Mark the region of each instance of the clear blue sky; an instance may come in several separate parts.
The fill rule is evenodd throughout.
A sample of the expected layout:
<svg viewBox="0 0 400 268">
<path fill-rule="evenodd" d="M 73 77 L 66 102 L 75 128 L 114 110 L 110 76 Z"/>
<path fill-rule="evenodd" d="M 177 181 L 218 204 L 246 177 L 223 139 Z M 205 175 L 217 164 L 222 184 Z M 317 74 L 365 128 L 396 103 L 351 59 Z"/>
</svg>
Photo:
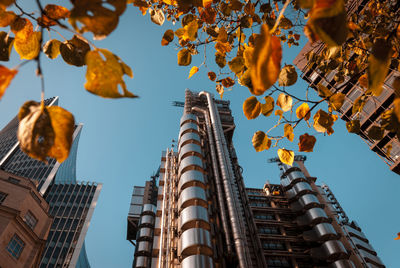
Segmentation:
<svg viewBox="0 0 400 268">
<path fill-rule="evenodd" d="M 207 79 L 206 71 L 202 69 L 188 81 L 187 77 L 191 67 L 177 67 L 175 48 L 173 44 L 167 47 L 160 47 L 161 37 L 170 24 L 160 27 L 150 22 L 149 16 L 142 17 L 136 7 L 130 6 L 121 18 L 119 28 L 106 39 L 95 43 L 98 47 L 107 48 L 122 58 L 133 69 L 134 79 L 125 78 L 129 90 L 139 95 L 140 99 L 123 99 L 115 100 L 103 99 L 86 92 L 84 88 L 86 68 L 67 65 L 61 58 L 52 60 L 42 57 L 47 97 L 60 96 L 59 104 L 73 113 L 77 122 L 84 123 L 78 151 L 77 174 L 79 180 L 103 182 L 103 188 L 86 237 L 86 249 L 93 268 L 130 267 L 133 257 L 133 247 L 126 239 L 126 221 L 133 185 L 142 185 L 159 166 L 162 151 L 171 145 L 171 140 L 177 138 L 182 109 L 170 105 L 173 100 L 183 101 L 185 87 L 196 91 L 207 90 L 214 92 L 214 84 Z M 343 122 L 339 121 L 334 124 L 335 133 L 328 137 L 318 135 L 314 153 L 307 154 L 306 166 L 311 175 L 318 178 L 317 182 L 328 184 L 350 218 L 357 221 L 387 267 L 399 267 L 400 241 L 392 240 L 400 230 L 400 215 L 397 210 L 400 199 L 400 176 L 392 173 L 384 162 L 356 135 L 348 134 Z M 276 156 L 276 149 L 257 154 L 250 143 L 254 131 L 269 129 L 276 118 L 260 118 L 250 121 L 246 120 L 241 109 L 243 100 L 251 95 L 247 88 L 236 85 L 231 92 L 225 94 L 224 99 L 230 100 L 236 126 L 234 141 L 240 163 L 244 170 L 245 185 L 249 187 L 262 187 L 267 178 L 272 183 L 279 183 L 278 168 L 275 164 L 268 164 L 267 159 Z M 31 62 L 22 68 L 0 102 L 0 127 L 4 126 L 17 113 L 19 108 L 25 101 L 40 98 L 40 81 L 34 74 L 35 63 Z M 283 48 L 283 63 L 291 63 L 299 48 Z M 19 61 L 19 56 L 13 50 L 11 62 L 2 64 L 13 68 Z M 304 92 L 306 86 L 302 81 L 291 87 L 291 92 Z M 193 56 L 192 64 L 199 66 L 203 60 L 202 56 Z M 281 144 L 293 149 L 297 148 L 297 138 L 292 145 Z M 307 130 L 309 134 L 315 134 L 314 130 Z M 20 1 L 31 5 L 31 1 Z M 58 37 L 52 32 L 52 38 Z"/>
</svg>

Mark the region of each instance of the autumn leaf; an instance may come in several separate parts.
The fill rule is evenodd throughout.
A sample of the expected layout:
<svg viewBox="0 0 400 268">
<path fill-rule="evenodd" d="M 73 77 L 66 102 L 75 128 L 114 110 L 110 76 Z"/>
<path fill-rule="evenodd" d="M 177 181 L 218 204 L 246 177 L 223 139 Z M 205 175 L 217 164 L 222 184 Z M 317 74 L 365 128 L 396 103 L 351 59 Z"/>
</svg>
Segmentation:
<svg viewBox="0 0 400 268">
<path fill-rule="evenodd" d="M 276 110 L 274 114 L 277 116 L 279 116 L 281 119 L 283 116 L 283 111 L 281 110 Z"/>
<path fill-rule="evenodd" d="M 211 0 L 202 0 L 203 7 L 205 8 L 210 7 L 213 1 Z"/>
<path fill-rule="evenodd" d="M 346 123 L 346 127 L 349 133 L 356 133 L 356 134 L 360 132 L 360 121 L 358 120 L 352 120 L 347 122 Z"/>
<path fill-rule="evenodd" d="M 308 121 L 311 115 L 310 110 L 308 103 L 303 102 L 296 110 L 296 115 L 298 119 L 302 119 L 303 118 L 307 121 Z"/>
<path fill-rule="evenodd" d="M 261 131 L 257 131 L 253 136 L 252 141 L 253 146 L 256 151 L 256 152 L 260 152 L 264 150 L 268 150 L 269 149 L 271 145 L 271 141 L 265 133 Z"/>
<path fill-rule="evenodd" d="M 123 97 L 136 98 L 137 96 L 128 91 L 122 78 L 125 73 L 132 78 L 133 76 L 131 69 L 117 56 L 105 49 L 97 49 L 87 53 L 85 59 L 87 67 L 85 89 L 96 95 L 107 98 L 119 98 Z M 119 86 L 122 88 L 122 93 L 120 93 Z M 105 60 L 102 60 L 104 56 Z"/>
<path fill-rule="evenodd" d="M 215 45 L 215 49 L 218 50 L 216 51 L 222 54 L 228 53 L 230 52 L 232 48 L 230 44 L 226 42 L 226 43 L 218 41 Z"/>
<path fill-rule="evenodd" d="M 233 58 L 229 63 L 228 61 L 228 65 L 230 69 L 230 70 L 236 74 L 237 74 L 243 71 L 245 67 L 244 65 L 244 61 L 243 57 L 238 57 L 240 56 Z"/>
<path fill-rule="evenodd" d="M 397 232 L 397 237 L 393 239 L 396 240 L 400 240 L 400 231 L 398 234 Z"/>
<path fill-rule="evenodd" d="M 220 95 L 221 99 L 223 98 L 224 91 L 224 87 L 220 84 L 216 84 L 216 90 L 219 95 Z"/>
<path fill-rule="evenodd" d="M 283 163 L 291 166 L 293 164 L 294 158 L 294 153 L 293 151 L 282 148 L 283 149 L 278 149 L 277 153 L 280 160 Z"/>
<path fill-rule="evenodd" d="M 186 66 L 190 65 L 191 61 L 191 54 L 189 50 L 187 49 L 183 49 L 179 51 L 177 55 L 178 59 L 178 65 L 182 66 Z"/>
<path fill-rule="evenodd" d="M 13 23 L 13 22 L 16 18 L 16 16 L 14 12 L 12 11 L 7 11 L 2 7 L 0 5 L 0 27 L 6 27 Z"/>
<path fill-rule="evenodd" d="M 19 121 L 19 125 L 17 133 L 18 140 L 20 143 L 20 148 L 28 155 L 33 158 L 46 162 L 46 158 L 51 147 L 53 146 L 55 138 L 55 134 L 51 123 L 51 119 L 47 109 L 45 109 L 44 105 L 33 101 L 28 101 L 21 107 L 18 115 Z"/>
<path fill-rule="evenodd" d="M 360 85 L 364 88 L 368 88 L 368 76 L 366 73 L 364 74 L 363 75 L 359 77 L 358 81 Z"/>
<path fill-rule="evenodd" d="M 391 49 L 390 42 L 385 40 L 381 38 L 375 39 L 375 41 L 368 59 L 368 89 L 374 96 L 378 96 L 382 93 L 383 89 L 383 83 L 387 75 L 389 69 L 391 54 Z"/>
<path fill-rule="evenodd" d="M 291 110 L 292 106 L 292 101 L 293 103 L 292 97 L 283 93 L 281 93 L 278 97 L 276 104 L 285 112 Z"/>
<path fill-rule="evenodd" d="M 169 43 L 173 41 L 174 37 L 174 33 L 173 30 L 169 29 L 167 30 L 166 30 L 162 38 L 161 45 L 164 46 L 168 45 Z"/>
<path fill-rule="evenodd" d="M 149 12 L 151 20 L 154 23 L 161 26 L 164 22 L 165 20 L 165 16 L 162 10 L 163 9 L 155 9 L 149 8 Z"/>
<path fill-rule="evenodd" d="M 382 139 L 384 134 L 384 129 L 381 127 L 377 126 L 373 126 L 368 130 L 368 134 L 367 136 L 372 139 L 377 141 Z"/>
<path fill-rule="evenodd" d="M 347 36 L 348 28 L 347 30 L 346 14 L 344 0 L 333 0 L 329 1 L 321 0 L 315 0 L 312 8 L 309 14 L 310 18 L 304 30 L 311 42 L 314 42 L 320 39 L 329 46 L 338 46 L 342 45 L 345 41 Z"/>
<path fill-rule="evenodd" d="M 271 115 L 274 109 L 274 99 L 270 96 L 266 96 L 265 98 L 264 96 L 265 103 L 263 104 L 262 102 L 261 107 L 261 113 L 265 116 L 267 117 Z"/>
<path fill-rule="evenodd" d="M 284 127 L 284 137 L 285 137 L 290 141 L 292 142 L 294 138 L 293 129 L 292 125 L 290 124 L 285 124 Z"/>
<path fill-rule="evenodd" d="M 150 6 L 145 0 L 128 0 L 127 2 L 128 4 L 131 3 L 135 6 L 139 8 L 139 9 L 142 13 L 143 17 L 145 15 L 147 11 Z"/>
<path fill-rule="evenodd" d="M 19 18 L 15 20 L 11 26 L 11 29 L 15 35 L 14 47 L 15 49 L 22 59 L 32 60 L 32 59 L 36 58 L 40 51 L 40 47 L 41 33 L 39 32 L 34 32 L 32 23 L 27 19 L 23 18 Z"/>
<path fill-rule="evenodd" d="M 314 136 L 310 135 L 307 132 L 299 137 L 299 142 L 298 144 L 300 153 L 301 152 L 313 152 L 313 149 L 316 142 L 316 138 Z"/>
<path fill-rule="evenodd" d="M 223 68 L 226 64 L 225 54 L 223 52 L 223 54 L 219 52 L 216 52 L 215 55 L 215 61 L 220 68 Z"/>
<path fill-rule="evenodd" d="M 257 118 L 259 115 L 261 111 L 261 104 L 257 99 L 256 97 L 252 96 L 251 96 L 244 101 L 243 106 L 243 111 L 245 115 L 248 120 Z"/>
<path fill-rule="evenodd" d="M 252 94 L 257 95 L 261 95 L 275 83 L 278 78 L 280 71 L 280 64 L 282 56 L 282 50 L 281 45 L 279 39 L 275 36 L 271 36 L 267 25 L 263 24 L 261 27 L 261 34 L 256 40 L 255 46 L 252 57 L 251 70 L 251 77 L 253 88 L 250 90 Z"/>
<path fill-rule="evenodd" d="M 71 40 L 68 40 L 64 42 L 65 43 L 60 44 L 60 53 L 65 62 L 71 65 L 77 66 L 79 67 L 85 65 L 85 58 L 87 54 L 90 50 L 90 46 L 87 42 L 76 35 L 75 34 Z"/>
<path fill-rule="evenodd" d="M 321 84 L 318 84 L 317 87 L 318 95 L 322 98 L 328 98 L 334 94 L 325 86 Z"/>
<path fill-rule="evenodd" d="M 216 74 L 213 72 L 208 72 L 207 74 L 209 79 L 212 81 L 215 81 L 216 77 Z"/>
<path fill-rule="evenodd" d="M 335 111 L 339 111 L 343 104 L 345 99 L 345 94 L 338 92 L 334 94 L 329 98 L 329 103 L 331 108 L 332 107 Z"/>
<path fill-rule="evenodd" d="M 207 7 L 203 9 L 201 8 L 199 8 L 200 17 L 201 21 L 206 23 L 209 24 L 214 24 L 216 19 L 217 13 L 217 12 L 214 8 L 210 7 Z"/>
<path fill-rule="evenodd" d="M 398 98 L 400 97 L 400 77 L 398 76 L 396 76 L 393 78 L 392 87 L 395 93 L 395 97 Z"/>
<path fill-rule="evenodd" d="M 13 69 L 9 69 L 6 67 L 2 65 L 0 65 L 0 101 L 1 99 L 9 85 L 14 77 L 18 72 L 18 71 Z"/>
<path fill-rule="evenodd" d="M 119 16 L 125 11 L 126 7 L 126 0 L 106 0 L 102 1 L 96 0 L 80 0 L 78 1 L 72 1 L 73 7 L 71 10 L 69 20 L 70 23 L 78 32 L 83 33 L 88 31 L 94 33 L 94 39 L 100 40 L 104 38 L 108 35 L 117 27 L 119 20 Z M 80 22 L 83 26 L 80 30 L 76 22 Z"/>
<path fill-rule="evenodd" d="M 290 86 L 296 83 L 297 79 L 297 73 L 294 66 L 292 65 L 287 65 L 281 69 L 279 76 L 279 81 L 278 79 L 279 86 Z"/>
<path fill-rule="evenodd" d="M 47 41 L 45 45 L 43 47 L 43 52 L 51 59 L 55 59 L 60 53 L 60 51 L 61 41 L 54 39 Z"/>
<path fill-rule="evenodd" d="M 6 32 L 2 31 L 0 33 L 0 61 L 9 61 L 10 56 L 14 40 L 14 38 L 10 37 Z"/>
<path fill-rule="evenodd" d="M 324 111 L 320 109 L 314 116 L 313 118 L 314 122 L 314 129 L 318 132 L 322 132 L 322 133 L 326 132 L 329 136 L 330 135 L 335 131 L 332 128 L 334 122 L 335 122 L 337 118 L 338 117 L 331 114 L 329 114 Z"/>
<path fill-rule="evenodd" d="M 228 77 L 225 78 L 221 80 L 222 85 L 226 88 L 232 87 L 235 83 L 235 82 L 232 78 Z"/>
<path fill-rule="evenodd" d="M 68 18 L 70 15 L 70 11 L 66 8 L 62 6 L 50 4 L 47 4 L 44 9 L 44 13 L 42 17 L 38 18 L 38 24 L 44 27 L 49 27 L 57 24 L 56 21 L 57 20 Z"/>
<path fill-rule="evenodd" d="M 361 111 L 362 111 L 363 108 L 365 104 L 365 96 L 361 95 L 363 96 L 360 96 L 354 101 L 352 109 L 352 114 L 355 114 Z"/>
<path fill-rule="evenodd" d="M 188 78 L 188 79 L 192 77 L 193 75 L 199 71 L 199 68 L 197 66 L 193 66 L 190 71 Z"/>
</svg>

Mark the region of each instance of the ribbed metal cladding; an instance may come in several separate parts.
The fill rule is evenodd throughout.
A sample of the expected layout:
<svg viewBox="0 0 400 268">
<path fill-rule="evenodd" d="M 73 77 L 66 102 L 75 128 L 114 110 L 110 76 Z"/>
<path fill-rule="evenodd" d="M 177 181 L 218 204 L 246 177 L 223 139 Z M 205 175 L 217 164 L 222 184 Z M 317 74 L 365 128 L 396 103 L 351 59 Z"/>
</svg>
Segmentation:
<svg viewBox="0 0 400 268">
<path fill-rule="evenodd" d="M 179 241 L 180 243 L 180 255 L 184 258 L 191 255 L 201 254 L 209 256 L 212 256 L 212 252 L 211 236 L 209 231 L 201 228 L 192 228 L 187 230 L 182 233 Z"/>
<path fill-rule="evenodd" d="M 346 260 L 338 260 L 334 262 L 328 267 L 331 268 L 355 268 L 355 266 L 352 261 Z"/>
<path fill-rule="evenodd" d="M 179 140 L 178 151 L 183 146 L 190 143 L 194 143 L 200 145 L 200 137 L 198 133 L 192 132 L 187 133 L 183 134 Z"/>
<path fill-rule="evenodd" d="M 178 204 L 179 210 L 181 210 L 189 206 L 198 205 L 205 207 L 207 207 L 207 200 L 205 192 L 201 187 L 193 186 L 195 187 L 189 187 L 183 190 L 180 194 L 179 201 L 178 199 Z"/>
<path fill-rule="evenodd" d="M 143 207 L 141 214 L 142 215 L 151 215 L 155 216 L 156 208 L 156 206 L 152 204 L 144 204 Z"/>
<path fill-rule="evenodd" d="M 150 262 L 150 257 L 144 256 L 139 256 L 135 258 L 135 262 L 136 262 L 134 267 L 139 268 L 147 268 L 151 266 L 149 266 Z"/>
<path fill-rule="evenodd" d="M 180 125 L 184 125 L 182 124 L 185 123 L 187 121 L 191 121 L 191 120 L 196 122 L 197 120 L 197 116 L 193 114 L 187 113 L 183 115 L 180 120 Z"/>
<path fill-rule="evenodd" d="M 151 256 L 151 251 L 152 243 L 148 241 L 141 241 L 137 243 L 136 247 L 136 251 L 135 256 Z"/>
<path fill-rule="evenodd" d="M 331 240 L 324 242 L 319 248 L 315 248 L 311 249 L 311 253 L 312 257 L 319 259 L 325 259 L 329 261 L 333 261 L 339 259 L 343 259 L 348 257 L 348 254 L 345 248 L 342 243 L 338 240 Z"/>
<path fill-rule="evenodd" d="M 200 146 L 198 144 L 190 143 L 188 144 L 186 144 L 180 148 L 179 155 L 179 161 L 183 161 L 181 160 L 188 156 L 194 155 L 202 158 L 203 156 L 202 150 Z"/>
<path fill-rule="evenodd" d="M 193 255 L 184 259 L 181 264 L 181 268 L 191 268 L 195 267 L 208 268 L 214 268 L 213 262 L 211 258 L 209 256 L 201 255 Z"/>
<path fill-rule="evenodd" d="M 142 215 L 140 218 L 139 223 L 139 227 L 154 227 L 154 216 L 150 215 Z"/>
<path fill-rule="evenodd" d="M 312 230 L 304 232 L 303 234 L 303 238 L 308 241 L 325 241 L 335 239 L 337 239 L 339 235 L 337 233 L 333 227 L 330 223 L 319 223 L 312 228 Z"/>
<path fill-rule="evenodd" d="M 188 170 L 196 170 L 203 171 L 203 165 L 202 160 L 200 157 L 196 156 L 188 156 L 181 160 L 178 172 L 179 176 L 184 172 Z"/>
<path fill-rule="evenodd" d="M 139 241 L 149 241 L 153 239 L 153 228 L 147 227 L 143 227 L 139 229 L 137 233 L 137 237 L 136 240 Z"/>
<path fill-rule="evenodd" d="M 206 188 L 204 175 L 200 171 L 194 170 L 188 170 L 181 175 L 179 179 L 178 187 L 179 193 L 186 188 L 192 186 L 198 186 L 204 189 Z"/>
<path fill-rule="evenodd" d="M 192 132 L 197 133 L 198 133 L 198 127 L 197 123 L 191 122 L 187 122 L 182 125 L 180 130 L 179 137 L 180 138 L 183 134 Z"/>
<path fill-rule="evenodd" d="M 210 225 L 209 221 L 208 212 L 206 208 L 199 206 L 189 206 L 181 211 L 179 219 L 179 225 L 178 227 L 181 233 L 188 229 L 198 227 L 208 230 L 210 230 Z"/>
</svg>

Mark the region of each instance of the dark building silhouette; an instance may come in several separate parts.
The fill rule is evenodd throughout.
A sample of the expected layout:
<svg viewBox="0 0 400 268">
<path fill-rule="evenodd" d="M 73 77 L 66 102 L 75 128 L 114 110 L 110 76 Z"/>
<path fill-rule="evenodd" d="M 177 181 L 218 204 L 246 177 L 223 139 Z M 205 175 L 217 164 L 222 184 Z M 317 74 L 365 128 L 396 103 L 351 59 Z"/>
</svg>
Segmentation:
<svg viewBox="0 0 400 268">
<path fill-rule="evenodd" d="M 47 164 L 29 157 L 20 149 L 16 134 L 19 122 L 17 116 L 0 131 L 0 169 L 5 171 L 31 180 L 36 183 L 37 189 L 49 205 L 49 213 L 54 220 L 51 226 L 48 238 L 41 259 L 39 267 L 90 267 L 87 257 L 84 244 L 84 240 L 102 185 L 97 183 L 79 182 L 76 179 L 76 161 L 79 138 L 83 125 L 79 124 L 75 126 L 75 130 L 73 136 L 73 143 L 71 148 L 69 157 L 61 164 L 54 159 L 50 158 L 47 159 Z M 45 104 L 50 106 L 58 104 L 58 97 L 45 100 Z"/>
<path fill-rule="evenodd" d="M 293 166 L 282 164 L 276 158 L 270 161 L 278 163 L 281 170 L 281 184 L 266 183 L 261 189 L 245 188 L 241 169 L 231 140 L 235 126 L 229 106 L 229 102 L 215 99 L 207 92 L 197 93 L 186 91 L 184 114 L 180 121 L 180 128 L 177 151 L 174 147 L 162 153 L 160 169 L 143 187 L 135 185 L 128 217 L 127 239 L 135 245 L 133 267 L 180 267 L 185 268 L 206 267 L 330 267 L 334 268 L 361 267 L 385 267 L 355 221 L 350 221 L 328 186 L 315 184 L 316 178 L 310 176 L 303 164 L 305 157 L 297 156 Z"/>
</svg>

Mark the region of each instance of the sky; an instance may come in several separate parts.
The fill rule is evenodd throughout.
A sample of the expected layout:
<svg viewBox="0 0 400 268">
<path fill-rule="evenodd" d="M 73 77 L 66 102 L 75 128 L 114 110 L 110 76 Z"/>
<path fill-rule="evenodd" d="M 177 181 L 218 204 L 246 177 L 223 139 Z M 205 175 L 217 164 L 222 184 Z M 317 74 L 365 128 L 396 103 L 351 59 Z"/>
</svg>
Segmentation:
<svg viewBox="0 0 400 268">
<path fill-rule="evenodd" d="M 127 218 L 133 186 L 142 185 L 159 167 L 162 151 L 171 146 L 173 139 L 177 139 L 182 108 L 172 106 L 172 101 L 184 101 L 184 92 L 186 88 L 196 91 L 206 90 L 215 93 L 215 85 L 207 79 L 207 70 L 203 68 L 191 78 L 187 79 L 190 67 L 178 67 L 176 57 L 177 51 L 175 46 L 162 47 L 160 43 L 164 31 L 172 26 L 168 22 L 161 27 L 152 23 L 149 16 L 143 17 L 136 7 L 129 6 L 121 18 L 118 29 L 105 39 L 94 43 L 97 47 L 109 49 L 133 69 L 134 79 L 124 78 L 128 89 L 141 97 L 137 99 L 103 99 L 84 90 L 86 68 L 67 65 L 60 57 L 52 61 L 42 55 L 42 67 L 45 78 L 45 97 L 60 96 L 59 105 L 73 113 L 76 121 L 84 124 L 79 143 L 77 163 L 77 178 L 82 181 L 94 181 L 104 184 L 86 238 L 86 250 L 92 268 L 115 267 L 131 267 L 134 249 L 131 243 L 126 240 Z M 345 125 L 340 119 L 334 126 L 334 134 L 328 137 L 318 133 L 314 153 L 306 153 L 307 159 L 305 164 L 311 176 L 317 177 L 317 183 L 326 183 L 331 189 L 350 219 L 357 221 L 386 267 L 398 267 L 400 242 L 393 239 L 400 230 L 400 214 L 397 207 L 400 202 L 400 179 L 368 146 L 359 136 L 347 133 Z M 248 121 L 242 113 L 243 100 L 251 95 L 247 88 L 236 85 L 223 98 L 230 101 L 236 127 L 233 140 L 240 164 L 244 170 L 244 180 L 247 187 L 261 188 L 268 179 L 272 183 L 279 183 L 279 170 L 276 164 L 271 164 L 266 161 L 276 155 L 276 148 L 256 154 L 251 142 L 252 134 L 258 130 L 267 131 L 277 119 L 261 117 Z M 20 106 L 27 100 L 40 100 L 41 83 L 35 74 L 35 62 L 23 66 L 0 101 L 0 127 L 4 127 L 16 114 Z M 290 64 L 301 48 L 284 48 L 282 64 Z M 20 63 L 19 56 L 13 50 L 11 61 L 2 64 L 10 68 Z M 302 80 L 289 89 L 294 93 L 304 92 L 306 85 Z M 202 56 L 197 55 L 192 57 L 192 65 L 200 65 L 203 60 Z M 292 143 L 282 143 L 286 148 L 297 149 L 297 140 Z M 299 133 L 317 134 L 313 129 L 304 128 Z M 33 1 L 23 0 L 20 5 L 31 5 Z M 62 39 L 52 32 L 52 38 Z M 302 37 L 302 45 L 307 41 Z M 67 33 L 64 37 L 73 37 Z"/>
</svg>

